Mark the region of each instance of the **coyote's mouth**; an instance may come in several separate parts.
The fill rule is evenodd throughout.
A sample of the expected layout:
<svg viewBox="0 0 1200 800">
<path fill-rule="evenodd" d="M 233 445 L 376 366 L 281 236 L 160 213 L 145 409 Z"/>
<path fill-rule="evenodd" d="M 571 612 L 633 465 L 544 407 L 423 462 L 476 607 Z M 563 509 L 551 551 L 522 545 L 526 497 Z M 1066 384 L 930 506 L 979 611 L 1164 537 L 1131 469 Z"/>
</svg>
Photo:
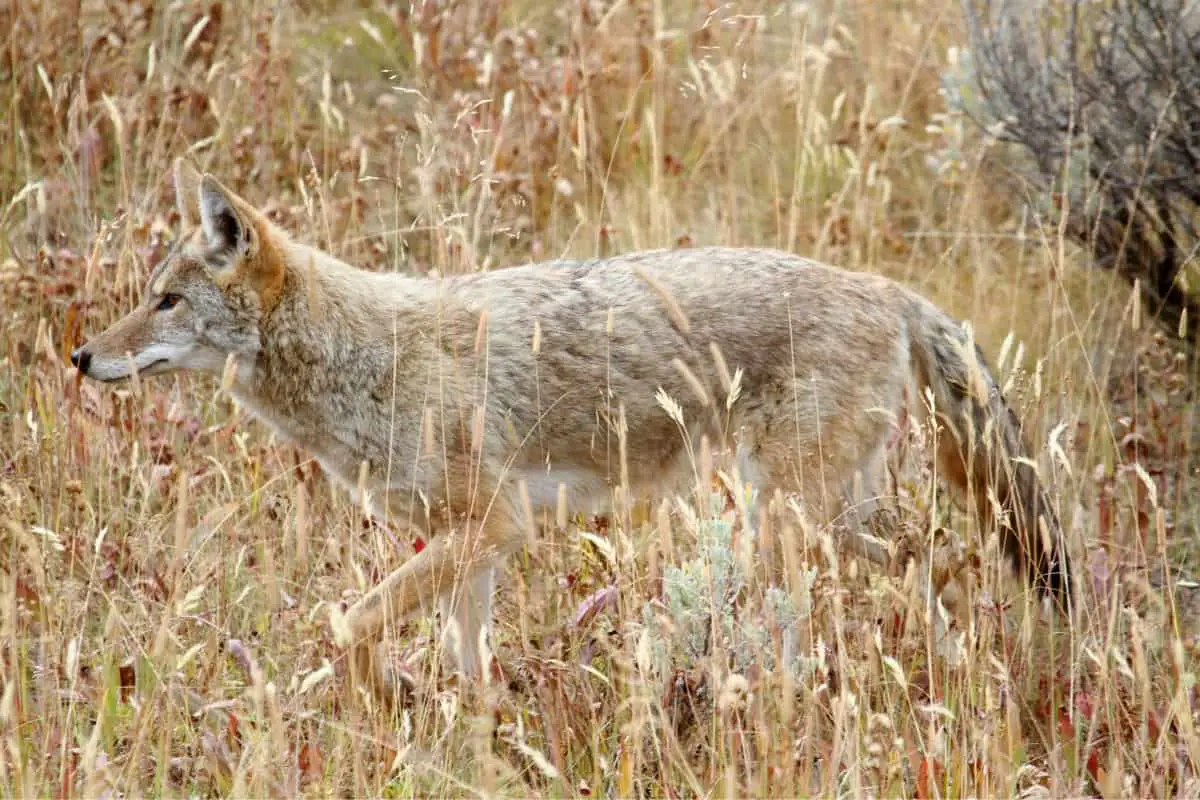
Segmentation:
<svg viewBox="0 0 1200 800">
<path fill-rule="evenodd" d="M 168 363 L 168 358 L 158 358 L 146 365 L 141 367 L 137 370 L 137 374 L 140 376 L 145 374 L 159 365 Z"/>
<path fill-rule="evenodd" d="M 144 375 L 149 371 L 162 364 L 168 363 L 168 358 L 159 358 L 137 369 L 136 373 L 130 373 L 108 377 L 104 377 L 86 373 L 88 377 L 106 383 L 120 383 L 131 379 L 134 374 L 140 376 Z"/>
</svg>

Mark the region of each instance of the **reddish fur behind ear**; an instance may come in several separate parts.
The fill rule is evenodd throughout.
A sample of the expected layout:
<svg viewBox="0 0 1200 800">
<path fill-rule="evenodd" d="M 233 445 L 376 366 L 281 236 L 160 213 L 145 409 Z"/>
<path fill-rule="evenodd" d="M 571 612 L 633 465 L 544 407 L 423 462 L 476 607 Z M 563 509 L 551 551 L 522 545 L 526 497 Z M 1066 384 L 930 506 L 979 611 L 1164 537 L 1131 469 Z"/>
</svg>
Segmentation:
<svg viewBox="0 0 1200 800">
<path fill-rule="evenodd" d="M 253 209 L 253 216 L 246 221 L 253 227 L 257 245 L 253 252 L 242 260 L 237 267 L 237 272 L 246 277 L 258 295 L 264 312 L 275 307 L 283 290 L 285 274 L 285 264 L 277 246 L 277 238 L 269 222 Z"/>
</svg>

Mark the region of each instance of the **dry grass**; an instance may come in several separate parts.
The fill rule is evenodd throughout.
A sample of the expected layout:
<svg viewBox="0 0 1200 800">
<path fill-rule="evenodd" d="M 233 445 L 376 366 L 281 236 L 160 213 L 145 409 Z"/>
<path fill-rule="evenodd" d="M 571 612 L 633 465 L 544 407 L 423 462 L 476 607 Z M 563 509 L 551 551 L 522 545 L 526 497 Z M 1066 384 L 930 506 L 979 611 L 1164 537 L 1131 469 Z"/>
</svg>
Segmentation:
<svg viewBox="0 0 1200 800">
<path fill-rule="evenodd" d="M 949 0 L 836 3 L 533 2 L 359 3 L 83 2 L 77 15 L 49 1 L 0 6 L 0 78 L 7 89 L 0 142 L 0 599 L 0 791 L 9 796 L 144 794 L 823 796 L 1194 795 L 1199 792 L 1189 591 L 1166 592 L 1163 565 L 1188 568 L 1197 531 L 1194 418 L 1170 343 L 1133 318 L 1127 289 L 1081 267 L 1057 234 L 1023 218 L 1018 198 L 995 195 L 986 148 L 959 120 L 943 116 L 937 81 L 960 38 L 957 5 Z M 130 306 L 175 233 L 170 160 L 185 151 L 302 236 L 365 268 L 453 272 L 544 257 L 705 243 L 771 245 L 904 279 L 973 324 L 1029 428 L 1077 554 L 1086 608 L 1074 630 L 1049 630 L 1001 573 L 995 542 L 981 543 L 969 518 L 948 511 L 929 474 L 914 469 L 899 482 L 900 527 L 922 543 L 940 529 L 938 568 L 957 574 L 945 594 L 955 618 L 927 611 L 913 575 L 892 579 L 813 547 L 785 587 L 809 611 L 786 642 L 748 538 L 820 541 L 788 508 L 701 508 L 708 487 L 679 502 L 619 503 L 608 520 L 573 520 L 511 564 L 499 601 L 498 654 L 508 676 L 473 694 L 435 676 L 429 621 L 415 620 L 396 641 L 396 656 L 424 688 L 405 709 L 389 713 L 352 698 L 328 630 L 326 605 L 361 591 L 412 551 L 410 544 L 369 525 L 301 453 L 268 437 L 206 379 L 179 375 L 111 390 L 79 381 L 64 354 Z M 696 557 L 703 532 L 725 524 L 745 586 L 721 612 L 737 624 L 690 656 L 662 623 L 669 566 Z M 804 670 L 770 669 L 789 648 L 804 656 Z"/>
</svg>

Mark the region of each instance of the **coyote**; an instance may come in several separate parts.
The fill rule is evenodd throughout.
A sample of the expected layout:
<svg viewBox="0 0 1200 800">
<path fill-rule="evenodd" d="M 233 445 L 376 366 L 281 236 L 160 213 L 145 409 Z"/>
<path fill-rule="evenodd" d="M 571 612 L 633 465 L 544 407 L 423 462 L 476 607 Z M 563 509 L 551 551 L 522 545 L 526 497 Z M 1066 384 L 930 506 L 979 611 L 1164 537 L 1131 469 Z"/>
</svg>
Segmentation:
<svg viewBox="0 0 1200 800">
<path fill-rule="evenodd" d="M 233 397 L 281 436 L 297 443 L 376 517 L 421 531 L 429 544 L 333 621 L 340 645 L 359 649 L 378 639 L 385 622 L 438 608 L 452 664 L 470 678 L 484 671 L 497 570 L 506 556 L 523 546 L 544 510 L 554 518 L 562 486 L 571 507 L 602 501 L 619 481 L 639 491 L 660 491 L 695 473 L 691 459 L 704 435 L 733 442 L 742 471 L 767 497 L 780 490 L 826 521 L 846 513 L 851 484 L 869 498 L 876 493 L 893 415 L 909 404 L 918 414 L 929 405 L 942 426 L 935 452 L 940 473 L 974 499 L 982 519 L 999 524 L 1005 552 L 1030 583 L 1065 607 L 1072 581 L 1061 530 L 1017 423 L 966 330 L 926 299 L 881 275 L 846 271 L 775 250 L 714 247 L 648 251 L 589 261 L 555 261 L 435 279 L 364 271 L 293 239 L 251 204 L 181 159 L 173 175 L 185 232 L 150 276 L 139 306 L 70 355 L 81 374 L 103 382 L 191 369 L 220 374 Z M 694 429 L 682 434 L 678 414 Z"/>
</svg>

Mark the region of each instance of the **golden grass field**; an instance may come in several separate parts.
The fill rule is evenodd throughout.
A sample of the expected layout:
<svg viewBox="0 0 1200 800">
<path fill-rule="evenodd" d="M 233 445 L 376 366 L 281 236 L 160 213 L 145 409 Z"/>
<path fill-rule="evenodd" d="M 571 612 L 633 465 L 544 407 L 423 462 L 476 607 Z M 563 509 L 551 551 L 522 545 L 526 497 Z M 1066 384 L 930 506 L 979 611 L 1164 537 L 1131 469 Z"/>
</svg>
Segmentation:
<svg viewBox="0 0 1200 800">
<path fill-rule="evenodd" d="M 1187 382 L 1173 340 L 1142 318 L 1126 284 L 1093 269 L 1056 228 L 1033 219 L 990 143 L 946 108 L 938 86 L 962 42 L 959 6 L 950 0 L 678 2 L 674 0 L 451 0 L 442 3 L 18 2 L 0 6 L 0 105 L 0 792 L 5 796 L 769 796 L 1197 796 L 1200 792 L 1191 586 L 1171 587 L 1191 566 L 1200 513 Z M 407 704 L 389 711 L 351 692 L 328 626 L 329 605 L 349 601 L 413 552 L 410 540 L 370 525 L 304 455 L 237 410 L 213 379 L 179 375 L 112 387 L 80 381 L 65 355 L 137 302 L 145 278 L 178 233 L 169 166 L 184 153 L 301 237 L 367 269 L 445 273 L 659 246 L 766 245 L 902 279 L 971 324 L 1026 427 L 1070 538 L 1084 605 L 1074 628 L 1038 615 L 969 516 L 951 508 L 920 460 L 897 481 L 898 526 L 947 578 L 942 607 L 927 607 L 914 572 L 897 577 L 812 546 L 783 587 L 766 586 L 753 561 L 755 531 L 820 542 L 786 507 L 760 516 L 708 502 L 711 491 L 618 504 L 607 519 L 570 518 L 510 565 L 498 600 L 497 655 L 505 673 L 476 693 L 438 676 L 429 620 L 413 620 L 394 641 L 393 659 L 419 686 Z M 713 618 L 706 648 L 695 649 L 687 625 Z M 726 597 L 690 589 L 736 574 Z"/>
</svg>

